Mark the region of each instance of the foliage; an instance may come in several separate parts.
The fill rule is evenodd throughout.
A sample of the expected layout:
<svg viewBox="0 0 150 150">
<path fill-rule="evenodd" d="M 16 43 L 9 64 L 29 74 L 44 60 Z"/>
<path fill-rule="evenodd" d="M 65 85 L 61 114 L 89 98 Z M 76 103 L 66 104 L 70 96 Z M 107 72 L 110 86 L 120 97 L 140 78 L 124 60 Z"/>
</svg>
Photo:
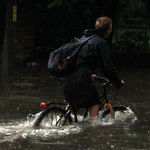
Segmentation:
<svg viewBox="0 0 150 150">
<path fill-rule="evenodd" d="M 112 49 L 113 51 L 126 52 L 141 52 L 145 51 L 144 42 L 144 33 L 141 31 L 128 31 L 124 32 L 120 37 L 120 40 L 115 43 L 112 44 Z"/>
<path fill-rule="evenodd" d="M 48 6 L 48 8 L 57 8 L 63 6 L 63 7 L 67 7 L 71 6 L 77 2 L 82 0 L 51 0 L 49 1 L 50 3 Z"/>
</svg>

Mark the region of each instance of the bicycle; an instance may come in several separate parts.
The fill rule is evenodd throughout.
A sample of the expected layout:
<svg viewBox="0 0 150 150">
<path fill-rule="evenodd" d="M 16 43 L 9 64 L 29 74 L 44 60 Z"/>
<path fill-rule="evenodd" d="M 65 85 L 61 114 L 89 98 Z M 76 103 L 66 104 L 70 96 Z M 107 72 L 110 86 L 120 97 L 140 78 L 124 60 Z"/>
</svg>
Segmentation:
<svg viewBox="0 0 150 150">
<path fill-rule="evenodd" d="M 77 123 L 78 123 L 77 112 L 79 109 L 75 107 L 70 104 L 66 107 L 66 103 L 56 102 L 42 102 L 41 104 L 40 102 L 40 107 L 47 108 L 43 110 L 35 120 L 34 124 L 33 125 L 34 128 L 44 127 L 55 126 L 66 126 L 71 125 L 71 124 L 73 121 L 72 113 L 74 116 L 74 122 Z M 112 118 L 116 119 L 115 118 L 115 114 L 118 112 L 120 112 L 125 113 L 125 112 L 127 109 L 127 107 L 121 105 L 117 105 L 111 106 L 111 104 L 109 102 L 107 94 L 107 88 L 111 83 L 109 80 L 103 77 L 96 76 L 95 79 L 96 81 L 101 82 L 106 82 L 104 83 L 103 84 L 103 92 L 101 96 L 100 94 L 100 104 L 101 104 L 99 109 L 101 112 L 100 114 L 100 118 L 102 119 L 106 117 L 110 114 Z M 83 116 L 83 120 L 88 116 L 88 112 L 89 108 L 85 108 L 85 110 Z M 104 110 L 102 111 L 100 110 Z"/>
</svg>

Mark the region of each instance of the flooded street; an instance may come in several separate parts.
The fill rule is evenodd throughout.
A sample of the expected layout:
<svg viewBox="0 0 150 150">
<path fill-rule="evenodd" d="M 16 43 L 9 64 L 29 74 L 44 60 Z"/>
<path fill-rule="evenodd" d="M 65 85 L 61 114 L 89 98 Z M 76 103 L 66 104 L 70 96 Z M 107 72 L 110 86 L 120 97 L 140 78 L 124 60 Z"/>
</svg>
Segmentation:
<svg viewBox="0 0 150 150">
<path fill-rule="evenodd" d="M 62 99 L 62 95 L 60 86 L 57 78 L 50 76 L 46 71 L 42 71 L 27 68 L 19 70 L 4 85 L 1 81 L 0 88 L 0 150 L 45 150 L 49 149 L 54 150 L 98 150 L 102 149 L 123 150 L 150 150 L 150 77 L 150 70 L 146 69 L 127 69 L 119 71 L 120 75 L 125 82 L 126 88 L 119 89 L 116 101 L 114 98 L 117 90 L 112 86 L 109 93 L 108 93 L 111 100 L 111 104 L 120 104 L 128 107 L 129 111 L 128 118 L 121 121 L 114 121 L 113 119 L 108 122 L 103 122 L 98 119 L 95 119 L 93 125 L 88 125 L 87 123 L 75 124 L 68 127 L 63 127 L 59 128 L 57 127 L 49 129 L 41 129 L 37 130 L 32 128 L 33 123 L 35 118 L 43 109 L 39 107 L 40 102 L 56 101 L 61 103 Z"/>
</svg>

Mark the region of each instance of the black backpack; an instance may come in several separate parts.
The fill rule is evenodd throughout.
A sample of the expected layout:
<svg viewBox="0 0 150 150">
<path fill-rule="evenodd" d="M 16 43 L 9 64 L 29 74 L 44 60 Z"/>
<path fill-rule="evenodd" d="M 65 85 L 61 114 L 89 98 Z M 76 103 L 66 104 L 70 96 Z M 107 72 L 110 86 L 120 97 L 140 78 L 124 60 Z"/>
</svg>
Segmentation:
<svg viewBox="0 0 150 150">
<path fill-rule="evenodd" d="M 68 75 L 75 68 L 76 58 L 78 52 L 83 44 L 90 39 L 95 36 L 96 35 L 92 36 L 82 39 L 75 38 L 73 42 L 68 43 L 64 45 L 50 53 L 50 54 L 48 62 L 48 72 L 52 75 L 58 77 L 64 77 Z"/>
</svg>

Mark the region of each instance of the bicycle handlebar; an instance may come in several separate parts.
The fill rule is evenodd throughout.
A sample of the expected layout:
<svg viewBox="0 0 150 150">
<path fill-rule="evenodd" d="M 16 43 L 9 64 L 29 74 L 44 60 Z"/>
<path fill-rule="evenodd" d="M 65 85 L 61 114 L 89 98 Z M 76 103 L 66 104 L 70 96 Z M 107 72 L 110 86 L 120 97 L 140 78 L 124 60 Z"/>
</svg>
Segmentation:
<svg viewBox="0 0 150 150">
<path fill-rule="evenodd" d="M 105 86 L 106 86 L 111 83 L 109 79 L 102 77 L 97 76 L 93 78 L 98 81 L 107 82 L 102 85 Z"/>
<path fill-rule="evenodd" d="M 108 84 L 112 83 L 110 80 L 104 77 L 101 77 L 97 76 L 93 78 L 98 81 L 107 82 L 103 84 L 103 86 L 107 86 Z M 121 84 L 122 86 L 126 88 L 127 87 L 123 85 L 125 84 Z"/>
<path fill-rule="evenodd" d="M 101 81 L 110 82 L 110 80 L 106 78 L 97 76 L 93 78 L 96 80 Z"/>
</svg>

